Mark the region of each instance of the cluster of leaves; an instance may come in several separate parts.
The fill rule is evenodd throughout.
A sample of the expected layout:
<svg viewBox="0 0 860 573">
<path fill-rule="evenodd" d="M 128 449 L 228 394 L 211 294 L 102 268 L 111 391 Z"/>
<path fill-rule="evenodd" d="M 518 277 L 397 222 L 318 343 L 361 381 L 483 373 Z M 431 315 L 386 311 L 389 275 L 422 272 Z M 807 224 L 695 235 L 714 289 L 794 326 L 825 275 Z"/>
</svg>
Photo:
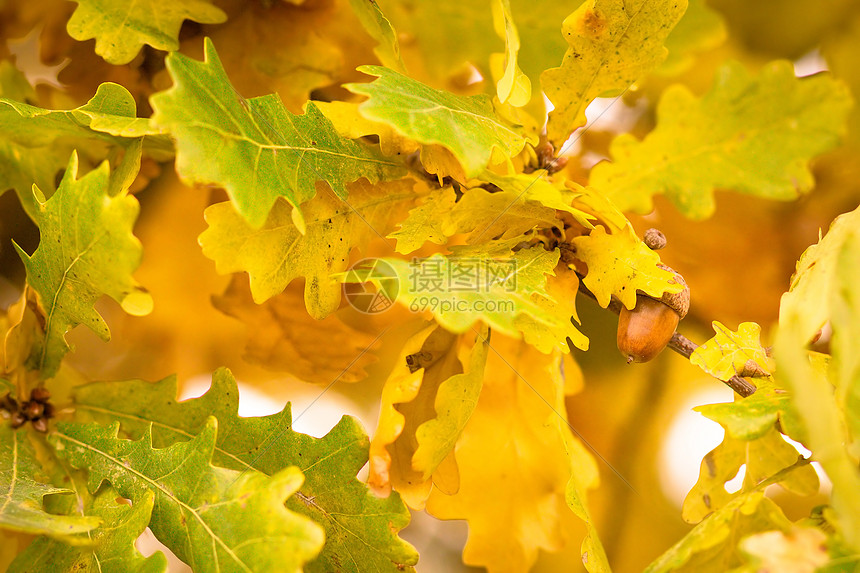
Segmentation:
<svg viewBox="0 0 860 573">
<path fill-rule="evenodd" d="M 17 236 L 13 251 L 24 265 L 16 301 L 1 315 L 3 390 L 22 400 L 36 387 L 50 390 L 54 414 L 47 432 L 0 425 L 0 564 L 10 571 L 165 571 L 165 555 L 142 556 L 134 542 L 147 529 L 193 571 L 412 571 L 419 553 L 399 535 L 414 510 L 469 524 L 462 562 L 496 571 L 527 571 L 540 555 L 574 544 L 587 571 L 606 572 L 617 555 L 605 550 L 588 492 L 598 489 L 598 463 L 568 417 L 569 397 L 583 389 L 583 377 L 573 355 L 594 345 L 576 304 L 587 292 L 601 307 L 634 309 L 639 294 L 658 298 L 683 288 L 636 233 L 632 213 L 647 214 L 657 204 L 696 221 L 715 215 L 717 189 L 785 202 L 813 189 L 810 161 L 848 140 L 842 161 L 856 161 L 860 130 L 850 91 L 860 92 L 856 32 L 860 12 L 848 6 L 821 27 L 851 25 L 822 49 L 837 73 L 798 78 L 789 61 L 761 62 L 735 44 L 723 48 L 728 28 L 741 38 L 745 18 L 725 0 L 724 17 L 700 0 L 593 0 L 539 3 L 508 0 L 377 2 L 370 0 L 179 0 L 132 3 L 40 0 L 38 10 L 0 1 L 3 40 L 31 35 L 44 61 L 67 57 L 58 87 L 30 85 L 21 50 L 0 62 L 0 192 L 14 189 L 21 211 L 38 229 L 38 245 L 29 250 Z M 714 321 L 715 336 L 692 353 L 690 361 L 717 381 L 743 375 L 758 385 L 753 396 L 697 408 L 725 429 L 724 441 L 703 459 L 700 477 L 683 504 L 682 518 L 695 526 L 647 567 L 649 571 L 777 570 L 788 563 L 846 571 L 860 567 L 860 374 L 853 344 L 860 328 L 860 209 L 838 217 L 827 235 L 803 254 L 782 303 L 773 348 L 764 348 L 759 324 L 743 323 L 735 330 Z M 378 424 L 370 438 L 355 418 L 346 416 L 321 439 L 295 432 L 289 404 L 277 415 L 240 418 L 237 386 L 231 370 L 216 368 L 208 393 L 180 403 L 177 379 L 98 381 L 82 373 L 67 336 L 79 325 L 110 341 L 107 315 L 145 317 L 170 302 L 134 279 L 143 258 L 170 260 L 172 235 L 188 227 L 188 210 L 156 215 L 179 223 L 156 225 L 163 249 L 146 250 L 134 233 L 139 212 L 172 172 L 208 196 L 189 216 L 206 219 L 199 250 L 231 284 L 211 304 L 250 327 L 244 360 L 328 389 L 337 382 L 380 383 Z M 604 146 L 585 138 L 589 104 L 612 95 L 614 106 L 651 110 Z M 799 496 L 819 492 L 816 460 L 834 487 L 832 501 L 800 519 L 791 519 L 764 491 L 774 483 Z M 353 282 L 373 283 L 400 306 L 362 317 L 344 298 Z M 169 333 L 180 332 L 192 316 L 187 308 L 166 320 Z M 210 292 L 191 284 L 171 286 L 208 305 Z M 833 335 L 811 352 L 808 345 L 827 323 Z M 725 486 L 744 467 L 743 484 L 731 494 Z M 801 456 L 785 437 L 805 445 L 812 454 Z M 120 309 L 96 304 L 106 294 Z M 815 47 L 817 35 L 795 49 Z M 353 265 L 371 255 L 374 265 Z M 367 483 L 356 477 L 368 465 Z"/>
</svg>

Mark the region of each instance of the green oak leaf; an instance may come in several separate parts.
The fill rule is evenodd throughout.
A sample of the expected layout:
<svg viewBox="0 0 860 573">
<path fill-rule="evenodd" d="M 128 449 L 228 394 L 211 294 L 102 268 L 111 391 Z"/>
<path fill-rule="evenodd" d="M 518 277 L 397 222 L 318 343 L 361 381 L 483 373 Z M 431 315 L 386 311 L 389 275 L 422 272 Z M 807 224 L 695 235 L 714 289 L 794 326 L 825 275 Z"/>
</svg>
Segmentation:
<svg viewBox="0 0 860 573">
<path fill-rule="evenodd" d="M 215 372 L 210 390 L 201 397 L 177 403 L 177 378 L 171 377 L 156 383 L 137 381 L 93 383 L 75 389 L 76 411 L 80 417 L 106 423 L 118 421 L 123 431 L 134 437 L 144 435 L 151 422 L 153 443 L 159 448 L 191 438 L 205 425 L 208 415 L 216 416 L 220 429 L 214 449 L 213 462 L 224 467 L 240 470 L 254 469 L 270 475 L 292 465 L 299 467 L 306 477 L 296 494 L 287 500 L 287 507 L 320 523 L 326 531 L 326 543 L 320 555 L 306 566 L 306 570 L 321 573 L 334 570 L 357 571 L 367 568 L 380 571 L 409 571 L 418 559 L 415 550 L 397 536 L 397 532 L 409 523 L 409 513 L 396 493 L 385 499 L 375 497 L 356 477 L 358 470 L 367 462 L 369 442 L 356 419 L 346 416 L 325 436 L 319 439 L 293 431 L 289 404 L 280 414 L 256 418 L 238 417 L 238 390 L 232 374 L 224 368 Z"/>
<path fill-rule="evenodd" d="M 130 277 L 141 261 L 142 247 L 131 231 L 139 209 L 138 200 L 128 195 L 110 196 L 108 190 L 109 170 L 106 162 L 78 180 L 78 154 L 73 153 L 58 191 L 47 201 L 38 189 L 34 189 L 39 210 L 35 219 L 40 229 L 40 245 L 31 257 L 14 244 L 26 268 L 28 284 L 39 294 L 41 307 L 45 316 L 44 337 L 35 343 L 28 360 L 29 367 L 40 370 L 42 378 L 50 378 L 55 374 L 63 357 L 70 349 L 65 339 L 66 332 L 79 324 L 85 324 L 105 341 L 111 339 L 108 327 L 93 305 L 104 293 L 118 302 L 126 312 L 137 316 L 148 314 L 152 308 L 152 298 Z"/>
<path fill-rule="evenodd" d="M 737 544 L 744 537 L 760 532 L 774 530 L 789 531 L 792 525 L 778 506 L 761 492 L 753 492 L 736 498 L 694 527 L 687 535 L 648 566 L 644 573 L 666 573 L 680 571 L 711 573 L 718 573 L 726 571 L 743 564 L 744 558 Z"/>
<path fill-rule="evenodd" d="M 422 144 L 439 144 L 450 150 L 462 165 L 467 176 L 474 177 L 489 165 L 494 149 L 506 158 L 514 156 L 522 150 L 527 140 L 517 130 L 495 114 L 491 100 L 487 95 L 467 96 L 458 96 L 442 90 L 437 90 L 395 71 L 377 66 L 361 66 L 358 70 L 378 78 L 374 82 L 362 84 L 346 84 L 345 87 L 354 93 L 368 96 L 368 100 L 358 107 L 362 115 L 368 119 L 390 125 L 404 135 Z"/>
<path fill-rule="evenodd" d="M 124 150 L 117 172 L 111 179 L 111 194 L 115 195 L 128 187 L 137 175 L 142 147 L 153 157 L 163 159 L 172 155 L 172 145 L 168 137 L 160 133 L 147 118 L 136 118 L 136 104 L 131 94 L 122 86 L 112 83 L 102 83 L 91 100 L 82 106 L 71 110 L 51 110 L 38 107 L 25 102 L 36 100 L 31 88 L 23 89 L 20 85 L 24 78 L 5 61 L 0 66 L 0 148 L 0 158 L 8 159 L 0 162 L 0 192 L 14 187 L 27 213 L 35 219 L 38 209 L 31 190 L 34 183 L 49 197 L 55 188 L 54 175 L 65 166 L 72 150 L 76 148 L 88 162 L 96 163 L 107 155 L 106 151 L 117 149 Z"/>
<path fill-rule="evenodd" d="M 691 364 L 698 366 L 707 373 L 726 382 L 733 376 L 738 375 L 742 376 L 765 375 L 772 373 L 775 367 L 774 360 L 768 356 L 760 341 L 761 328 L 758 324 L 750 322 L 741 323 L 736 333 L 719 322 L 713 320 L 712 325 L 716 333 L 714 337 L 698 347 L 690 357 Z M 747 370 L 753 371 L 747 374 Z"/>
<path fill-rule="evenodd" d="M 66 458 L 75 468 L 87 468 L 89 490 L 95 492 L 106 479 L 120 495 L 137 503 L 151 493 L 156 495 L 150 527 L 158 539 L 198 572 L 255 571 L 301 571 L 303 564 L 315 557 L 323 545 L 324 537 L 322 529 L 312 521 L 291 511 L 284 506 L 284 501 L 295 493 L 304 481 L 301 471 L 293 465 L 269 476 L 247 468 L 241 471 L 213 466 L 211 462 L 216 444 L 217 420 L 210 416 L 192 439 L 161 449 L 153 449 L 151 432 L 147 430 L 139 441 L 118 439 L 119 422 L 107 429 L 97 424 L 61 423 L 49 439 L 61 457 Z"/>
<path fill-rule="evenodd" d="M 641 142 L 628 134 L 617 137 L 610 146 L 612 161 L 599 163 L 592 171 L 589 184 L 605 192 L 620 209 L 646 213 L 652 209 L 652 196 L 662 192 L 686 216 L 698 219 L 709 217 L 715 209 L 713 194 L 714 189 L 728 189 L 774 200 L 791 200 L 812 187 L 813 179 L 807 164 L 811 158 L 835 146 L 843 130 L 851 99 L 845 86 L 825 74 L 798 79 L 790 62 L 778 61 L 765 66 L 755 77 L 739 64 L 730 63 L 721 68 L 711 90 L 699 100 L 684 85 L 673 86 L 664 91 L 657 110 L 657 126 Z"/>
<path fill-rule="evenodd" d="M 350 5 L 364 28 L 368 33 L 378 44 L 373 51 L 383 65 L 401 72 L 405 72 L 405 67 L 401 58 L 398 38 L 395 30 L 375 0 L 350 0 Z"/>
<path fill-rule="evenodd" d="M 761 437 L 770 431 L 778 421 L 780 429 L 787 435 L 801 442 L 805 442 L 801 426 L 791 400 L 790 394 L 770 379 L 758 382 L 756 392 L 744 398 L 739 397 L 733 402 L 721 403 L 698 406 L 693 409 L 724 427 L 728 435 L 739 440 L 753 440 Z"/>
<path fill-rule="evenodd" d="M 689 523 L 697 523 L 713 512 L 725 506 L 732 500 L 760 487 L 761 482 L 778 483 L 787 490 L 802 495 L 812 495 L 819 490 L 819 481 L 815 469 L 807 463 L 796 465 L 800 455 L 794 447 L 784 440 L 781 434 L 772 426 L 760 436 L 749 439 L 739 439 L 727 434 L 722 443 L 704 457 L 701 463 L 699 479 L 686 497 L 682 510 L 682 518 Z M 743 465 L 745 469 L 742 486 L 737 492 L 729 493 L 724 485 L 737 475 Z"/>
<path fill-rule="evenodd" d="M 56 573 L 163 573 L 167 571 L 167 561 L 163 553 L 158 552 L 146 558 L 135 548 L 135 542 L 149 524 L 155 500 L 154 494 L 148 491 L 132 505 L 118 502 L 119 495 L 112 487 L 103 487 L 92 497 L 88 497 L 85 507 L 86 514 L 102 519 L 102 526 L 86 535 L 80 535 L 89 543 L 85 546 L 71 546 L 56 540 L 45 537 L 36 538 L 12 563 L 6 573 L 24 573 L 38 571 L 50 571 Z"/>
<path fill-rule="evenodd" d="M 430 313 L 443 328 L 454 333 L 463 333 L 472 329 L 477 321 L 481 321 L 509 336 L 520 339 L 525 334 L 536 343 L 541 351 L 548 352 L 555 347 L 568 352 L 566 340 L 569 336 L 580 348 L 587 347 L 587 340 L 576 328 L 567 312 L 560 312 L 555 300 L 547 289 L 547 277 L 552 276 L 559 257 L 558 250 L 548 251 L 539 246 L 511 253 L 511 248 L 522 242 L 524 236 L 506 240 L 494 241 L 468 246 L 455 246 L 451 255 L 435 254 L 427 258 L 410 261 L 390 258 L 380 259 L 365 267 L 356 266 L 339 277 L 342 282 L 351 283 L 371 282 L 381 289 L 384 281 L 391 281 L 388 271 L 393 272 L 398 282 L 397 301 L 412 310 Z"/>
<path fill-rule="evenodd" d="M 81 41 L 96 38 L 95 51 L 108 62 L 116 65 L 127 64 L 136 56 L 145 43 L 159 50 L 174 51 L 179 49 L 179 32 L 184 20 L 188 19 L 204 24 L 219 24 L 227 20 L 227 14 L 207 0 L 140 0 L 132 2 L 116 2 L 109 0 L 74 0 L 78 5 L 67 24 L 67 31 L 72 38 Z"/>
<path fill-rule="evenodd" d="M 197 183 L 213 183 L 225 189 L 239 212 L 254 228 L 262 227 L 277 197 L 283 197 L 296 208 L 316 194 L 316 181 L 326 181 L 340 198 L 346 198 L 345 184 L 363 177 L 373 182 L 385 179 L 395 179 L 406 172 L 404 168 L 365 145 L 339 136 L 331 123 L 312 103 L 308 103 L 305 115 L 294 115 L 286 109 L 276 94 L 246 100 L 231 86 L 211 40 L 206 38 L 204 61 L 200 62 L 178 53 L 169 54 L 165 64 L 175 84 L 171 89 L 152 95 L 153 122 L 167 129 L 175 139 L 177 151 L 176 168 L 182 179 Z M 300 210 L 293 215 L 300 230 L 304 230 Z"/>
<path fill-rule="evenodd" d="M 42 472 L 33 447 L 30 443 L 25 429 L 13 430 L 5 420 L 0 426 L 0 528 L 35 535 L 46 535 L 54 538 L 68 539 L 77 534 L 89 532 L 96 528 L 102 521 L 97 516 L 70 516 L 47 513 L 43 507 L 43 498 L 49 495 L 73 493 L 73 490 L 35 481 L 35 476 Z"/>
<path fill-rule="evenodd" d="M 549 115 L 546 134 L 556 149 L 560 149 L 573 130 L 586 124 L 585 108 L 597 97 L 618 94 L 660 64 L 666 56 L 665 40 L 686 9 L 687 0 L 592 0 L 584 3 L 563 22 L 562 33 L 569 45 L 561 66 L 544 71 L 541 76 L 541 85 L 555 108 Z"/>
<path fill-rule="evenodd" d="M 374 184 L 360 181 L 350 186 L 349 201 L 339 200 L 330 190 L 322 189 L 317 196 L 302 206 L 306 228 L 302 235 L 293 223 L 289 206 L 282 200 L 276 203 L 263 226 L 255 230 L 237 211 L 231 202 L 218 203 L 207 208 L 204 215 L 210 227 L 199 236 L 204 255 L 215 261 L 218 273 L 249 272 L 253 300 L 259 304 L 283 291 L 292 280 L 298 277 L 305 277 L 305 302 L 309 314 L 320 320 L 337 309 L 341 298 L 341 286 L 329 276 L 347 269 L 350 254 L 354 247 L 364 248 L 369 240 L 390 229 L 392 223 L 414 200 L 413 181 L 407 180 Z"/>
</svg>

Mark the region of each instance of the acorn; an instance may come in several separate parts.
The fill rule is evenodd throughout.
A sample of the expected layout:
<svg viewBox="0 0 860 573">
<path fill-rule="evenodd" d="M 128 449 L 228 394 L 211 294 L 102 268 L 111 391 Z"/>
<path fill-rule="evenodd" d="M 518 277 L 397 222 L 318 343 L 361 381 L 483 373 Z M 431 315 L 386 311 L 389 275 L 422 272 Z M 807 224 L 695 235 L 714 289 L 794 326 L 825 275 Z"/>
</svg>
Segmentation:
<svg viewBox="0 0 860 573">
<path fill-rule="evenodd" d="M 618 348 L 627 359 L 628 363 L 649 361 L 658 355 L 668 343 L 675 332 L 679 322 L 689 311 L 690 293 L 682 276 L 667 266 L 660 264 L 660 267 L 675 274 L 674 282 L 684 285 L 685 289 L 677 293 L 665 293 L 659 300 L 643 294 L 637 294 L 636 304 L 631 311 L 622 306 L 619 316 L 617 339 Z"/>
</svg>

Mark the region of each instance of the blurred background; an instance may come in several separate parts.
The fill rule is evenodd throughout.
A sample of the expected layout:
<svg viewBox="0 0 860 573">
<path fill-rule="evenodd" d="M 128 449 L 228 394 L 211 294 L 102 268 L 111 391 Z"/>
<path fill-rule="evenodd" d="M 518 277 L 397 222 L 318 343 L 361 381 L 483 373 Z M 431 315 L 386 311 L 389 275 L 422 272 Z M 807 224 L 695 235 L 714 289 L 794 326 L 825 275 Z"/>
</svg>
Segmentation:
<svg viewBox="0 0 860 573">
<path fill-rule="evenodd" d="M 66 362 L 88 380 L 140 378 L 154 381 L 176 373 L 185 398 L 203 394 L 215 369 L 226 364 L 240 381 L 240 415 L 275 413 L 291 401 L 296 430 L 322 437 L 344 413 L 358 417 L 371 435 L 375 428 L 382 385 L 412 324 L 386 332 L 370 354 L 328 390 L 283 371 L 327 343 L 325 335 L 307 341 L 297 338 L 298 326 L 311 323 L 300 303 L 302 286 L 298 280 L 262 310 L 250 306 L 246 277 L 219 276 L 196 242 L 206 225 L 201 214 L 207 205 L 227 198 L 219 189 L 185 187 L 169 164 L 146 160 L 134 188 L 142 208 L 135 232 L 144 246 L 144 261 L 135 278 L 152 292 L 156 308 L 149 317 L 129 317 L 110 299 L 96 305 L 111 328 L 112 342 L 104 343 L 83 327 L 67 336 L 76 350 Z M 722 428 L 692 410 L 694 406 L 732 400 L 732 391 L 668 350 L 648 365 L 627 365 L 615 346 L 616 317 L 585 298 L 576 304 L 592 349 L 573 354 L 583 372 L 584 388 L 566 401 L 570 423 L 598 455 L 601 486 L 591 494 L 592 513 L 615 572 L 639 571 L 691 529 L 680 518 L 680 505 L 697 478 L 702 457 L 722 441 Z M 853 110 L 844 146 L 814 160 L 815 188 L 796 202 L 773 202 L 726 191 L 717 192 L 717 213 L 705 221 L 689 221 L 659 196 L 653 214 L 631 218 L 638 232 L 657 226 L 669 239 L 662 260 L 683 274 L 691 288 L 693 305 L 680 330 L 695 342 L 711 337 L 710 321 L 717 320 L 734 330 L 744 320 L 760 323 L 766 346 L 797 258 L 840 213 L 854 209 L 860 201 L 860 112 Z M 717 66 L 729 57 L 754 70 L 775 59 L 792 60 L 798 77 L 828 71 L 846 82 L 856 98 L 860 97 L 860 4 L 854 0 L 690 1 L 701 40 L 682 53 L 672 53 L 666 64 L 620 98 L 596 100 L 589 109 L 589 124 L 575 134 L 564 152 L 569 161 L 563 175 L 585 184 L 590 167 L 606 158 L 612 137 L 626 131 L 641 138 L 653 128 L 656 100 L 667 84 L 683 83 L 699 96 L 710 87 Z M 230 15 L 227 24 L 207 27 L 187 21 L 182 31 L 182 52 L 200 59 L 203 35 L 211 35 L 223 56 L 228 75 L 245 98 L 276 91 L 296 114 L 308 97 L 324 100 L 348 96 L 338 85 L 361 78 L 354 66 L 374 61 L 372 46 L 344 0 L 309 0 L 298 6 L 276 1 L 216 1 Z M 58 0 L 0 0 L 0 57 L 22 70 L 35 88 L 32 103 L 53 109 L 83 105 L 103 80 L 120 82 L 136 97 L 139 115 L 149 115 L 148 95 L 169 85 L 161 55 L 147 47 L 128 66 L 110 66 L 93 53 L 93 41 L 76 42 L 65 33 L 65 24 L 76 5 Z M 422 2 L 379 2 L 401 34 L 404 61 L 419 80 L 463 94 L 486 90 L 484 46 L 464 45 L 463 52 L 477 54 L 466 67 L 442 54 L 429 58 L 438 38 L 462 38 L 463 14 L 422 12 Z M 19 298 L 25 272 L 11 241 L 32 253 L 40 236 L 13 191 L 0 192 L 0 309 Z M 422 552 L 418 571 L 472 571 L 459 561 L 468 530 L 464 521 L 443 522 L 418 512 L 402 535 Z M 580 2 L 512 2 L 525 49 L 575 9 Z M 351 328 L 353 348 L 360 348 L 383 330 L 384 319 L 366 320 L 344 305 L 335 318 Z M 799 519 L 826 499 L 826 479 L 820 495 L 802 499 L 777 488 L 770 490 L 791 519 Z M 573 540 L 561 553 L 541 553 L 535 572 L 567 571 L 579 561 L 579 543 Z M 559 62 L 565 46 L 560 34 L 547 49 Z M 387 250 L 381 240 L 355 258 Z M 487 2 L 460 0 L 474 14 Z M 141 547 L 153 552 L 156 540 L 141 539 Z M 318 373 L 319 363 L 297 366 Z M 314 68 L 301 65 L 313 52 Z M 171 570 L 182 571 L 185 566 L 174 560 Z M 427 18 L 417 29 L 415 13 Z M 246 47 L 231 51 L 230 42 Z"/>
</svg>

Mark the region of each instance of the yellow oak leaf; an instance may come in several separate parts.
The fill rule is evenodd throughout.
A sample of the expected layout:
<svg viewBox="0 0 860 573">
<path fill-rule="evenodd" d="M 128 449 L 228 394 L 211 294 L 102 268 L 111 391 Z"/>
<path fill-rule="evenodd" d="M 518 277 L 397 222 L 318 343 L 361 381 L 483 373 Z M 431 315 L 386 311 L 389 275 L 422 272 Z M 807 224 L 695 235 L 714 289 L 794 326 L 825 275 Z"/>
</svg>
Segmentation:
<svg viewBox="0 0 860 573">
<path fill-rule="evenodd" d="M 469 536 L 463 554 L 465 564 L 486 567 L 490 572 L 527 571 L 536 560 L 539 549 L 559 550 L 566 542 L 574 514 L 565 499 L 573 471 L 578 474 L 575 483 L 582 491 L 596 484 L 596 469 L 593 459 L 572 436 L 565 417 L 564 390 L 560 352 L 545 356 L 525 343 L 492 333 L 483 389 L 477 407 L 455 448 L 460 481 L 459 491 L 451 496 L 435 488 L 427 503 L 427 511 L 440 519 L 466 519 L 469 525 Z M 597 553 L 591 552 L 588 559 L 597 560 Z M 572 495 L 571 502 L 584 501 Z"/>
<path fill-rule="evenodd" d="M 303 235 L 294 224 L 291 206 L 282 200 L 277 201 L 262 228 L 254 230 L 229 202 L 218 203 L 208 208 L 204 214 L 209 227 L 199 238 L 204 254 L 215 261 L 218 273 L 248 272 L 251 279 L 251 291 L 255 302 L 260 303 L 283 291 L 292 280 L 301 276 L 305 277 L 305 301 L 308 311 L 314 318 L 321 319 L 338 308 L 341 297 L 341 286 L 329 276 L 347 269 L 350 253 L 354 247 L 364 250 L 370 239 L 388 232 L 393 223 L 413 202 L 413 179 L 370 184 L 365 178 L 348 185 L 349 197 L 347 201 L 339 200 L 326 185 L 318 184 L 316 197 L 300 206 L 307 226 Z"/>
<path fill-rule="evenodd" d="M 763 376 L 773 372 L 775 365 L 774 360 L 768 356 L 760 341 L 761 328 L 758 324 L 750 322 L 741 323 L 736 333 L 717 321 L 713 321 L 712 325 L 717 335 L 697 348 L 690 357 L 691 364 L 698 366 L 710 375 L 725 381 L 736 375 L 746 376 L 759 375 Z"/>
<path fill-rule="evenodd" d="M 421 147 L 418 143 L 401 134 L 390 125 L 368 119 L 359 113 L 357 103 L 337 101 L 329 102 L 315 102 L 314 105 L 331 121 L 336 131 L 341 135 L 350 139 L 355 139 L 375 134 L 379 139 L 379 143 L 382 153 L 387 156 L 399 154 L 407 155 L 416 151 Z"/>
<path fill-rule="evenodd" d="M 410 338 L 406 343 L 394 369 L 386 381 L 382 391 L 379 420 L 376 432 L 371 440 L 369 456 L 369 485 L 384 495 L 390 491 L 392 486 L 397 490 L 408 505 L 415 509 L 422 509 L 433 483 L 423 478 L 423 472 L 412 468 L 412 459 L 418 445 L 415 433 L 419 426 L 435 416 L 434 398 L 440 384 L 453 376 L 464 373 L 463 365 L 458 358 L 457 347 L 459 337 L 432 323 Z"/>
<path fill-rule="evenodd" d="M 505 40 L 506 50 L 504 54 L 491 54 L 490 63 L 494 76 L 498 77 L 497 86 L 497 94 L 500 101 L 518 107 L 525 106 L 531 98 L 531 82 L 519 67 L 517 59 L 520 46 L 520 40 L 513 16 L 509 0 L 495 0 L 492 5 L 496 33 Z"/>
<path fill-rule="evenodd" d="M 638 239 L 630 226 L 625 227 L 621 232 L 608 234 L 603 226 L 597 226 L 589 235 L 575 238 L 571 241 L 575 249 L 574 256 L 589 267 L 583 282 L 594 295 L 601 307 L 607 307 L 613 295 L 627 308 L 632 310 L 636 303 L 636 293 L 640 291 L 658 299 L 666 292 L 680 292 L 684 286 L 674 282 L 674 274 L 657 266 L 660 262 L 659 256 Z"/>
<path fill-rule="evenodd" d="M 798 461 L 799 452 L 784 439 L 773 427 L 762 436 L 749 440 L 736 439 L 727 433 L 722 443 L 704 457 L 701 463 L 699 479 L 686 497 L 682 510 L 682 518 L 689 523 L 697 523 L 713 512 L 719 510 L 735 499 L 755 490 L 762 482 L 791 467 Z M 809 464 L 797 466 L 781 475 L 776 481 L 784 488 L 800 495 L 812 495 L 819 490 L 819 481 L 815 469 Z M 732 493 L 727 492 L 726 484 L 738 474 L 743 466 L 744 470 L 742 488 Z"/>
<path fill-rule="evenodd" d="M 541 76 L 542 87 L 555 108 L 549 115 L 547 130 L 549 139 L 558 150 L 573 130 L 586 123 L 585 109 L 597 96 L 614 95 L 627 88 L 663 61 L 667 53 L 664 41 L 687 8 L 687 0 L 592 0 L 583 4 L 564 21 L 561 31 L 569 45 L 560 67 L 548 69 Z"/>
</svg>

